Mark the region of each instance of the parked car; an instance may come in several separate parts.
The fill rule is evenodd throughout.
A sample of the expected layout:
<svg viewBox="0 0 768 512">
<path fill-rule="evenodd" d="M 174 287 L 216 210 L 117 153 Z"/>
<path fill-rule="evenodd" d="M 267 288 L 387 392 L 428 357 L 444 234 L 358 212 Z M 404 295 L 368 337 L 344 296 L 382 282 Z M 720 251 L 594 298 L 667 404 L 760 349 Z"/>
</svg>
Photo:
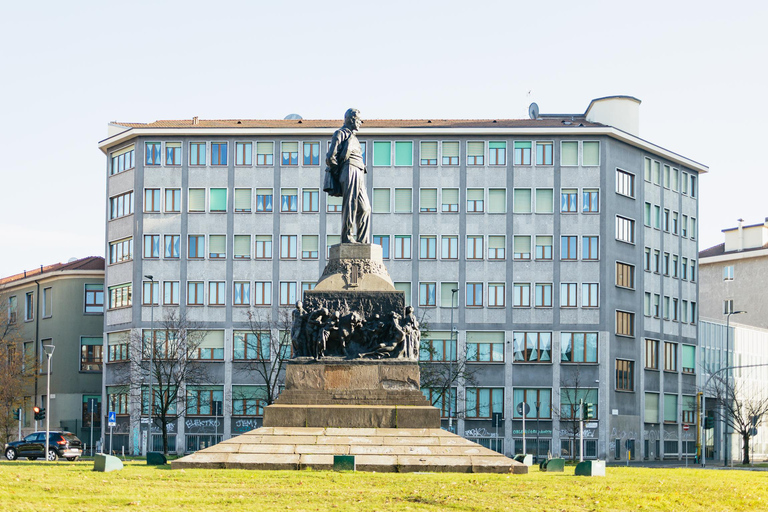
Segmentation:
<svg viewBox="0 0 768 512">
<path fill-rule="evenodd" d="M 54 461 L 60 457 L 65 458 L 70 461 L 74 461 L 82 455 L 82 442 L 74 434 L 64 431 L 51 431 L 49 434 L 49 448 L 47 460 Z M 11 442 L 6 445 L 5 452 L 5 457 L 9 460 L 15 460 L 19 457 L 25 457 L 29 460 L 35 460 L 39 457 L 45 457 L 45 431 L 41 432 L 35 432 L 26 436 L 23 440 Z"/>
</svg>

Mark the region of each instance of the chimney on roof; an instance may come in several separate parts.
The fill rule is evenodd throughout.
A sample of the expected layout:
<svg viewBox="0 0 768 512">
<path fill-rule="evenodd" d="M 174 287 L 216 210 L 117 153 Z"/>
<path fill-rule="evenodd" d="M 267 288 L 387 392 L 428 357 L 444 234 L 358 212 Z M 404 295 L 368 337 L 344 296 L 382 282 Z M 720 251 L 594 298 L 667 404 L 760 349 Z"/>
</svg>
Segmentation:
<svg viewBox="0 0 768 512">
<path fill-rule="evenodd" d="M 744 236 L 743 223 L 743 219 L 739 218 L 741 219 L 737 219 L 738 223 L 738 251 L 743 251 L 744 249 Z"/>
<path fill-rule="evenodd" d="M 198 125 L 199 121 L 198 116 L 194 116 L 192 119 L 192 124 L 194 125 Z"/>
</svg>

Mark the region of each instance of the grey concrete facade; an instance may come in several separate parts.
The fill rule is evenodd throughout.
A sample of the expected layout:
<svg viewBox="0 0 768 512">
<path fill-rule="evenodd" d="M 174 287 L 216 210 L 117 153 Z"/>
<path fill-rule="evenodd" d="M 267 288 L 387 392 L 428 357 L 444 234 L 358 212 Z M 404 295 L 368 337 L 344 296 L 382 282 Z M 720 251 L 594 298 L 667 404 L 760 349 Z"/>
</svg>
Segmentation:
<svg viewBox="0 0 768 512">
<path fill-rule="evenodd" d="M 503 360 L 469 362 L 474 382 L 459 381 L 455 432 L 509 454 L 522 450 L 522 417 L 514 411 L 522 390 L 538 390 L 539 401 L 550 406 L 539 418 L 528 417 L 525 428 L 529 453 L 538 436 L 542 452 L 573 454 L 573 422 L 561 409 L 564 389 L 577 389 L 596 397 L 597 418 L 587 423 L 585 456 L 623 460 L 629 447 L 633 458 L 680 457 L 685 439 L 680 414 L 685 395 L 694 392 L 695 375 L 684 374 L 679 364 L 665 372 L 663 364 L 646 370 L 646 338 L 670 343 L 679 362 L 683 344 L 696 346 L 697 280 L 645 269 L 645 247 L 694 262 L 697 257 L 697 238 L 643 225 L 645 202 L 697 219 L 698 195 L 682 192 L 682 176 L 695 177 L 707 168 L 601 125 L 540 128 L 534 120 L 509 129 L 489 122 L 447 128 L 396 122 L 380 127 L 374 121 L 365 124 L 358 137 L 366 145 L 367 185 L 374 204 L 372 235 L 389 237 L 389 258 L 385 262 L 395 285 L 410 291 L 410 302 L 428 323 L 434 339 L 451 332 L 451 308 L 440 292 L 457 284 L 459 306 L 453 310 L 460 355 L 479 337 L 502 354 Z M 277 128 L 229 127 L 226 134 L 214 128 L 164 128 L 147 133 L 141 126 L 130 126 L 100 144 L 107 157 L 107 199 L 134 190 L 134 213 L 107 222 L 105 251 L 109 255 L 111 242 L 131 237 L 134 242 L 133 259 L 107 265 L 106 288 L 131 282 L 135 299 L 129 307 L 109 309 L 105 315 L 105 351 L 110 333 L 149 329 L 151 307 L 141 305 L 142 276 L 153 275 L 156 281 L 179 281 L 179 309 L 208 329 L 223 331 L 223 359 L 199 363 L 213 365 L 227 405 L 232 397 L 232 386 L 258 384 L 252 374 L 241 371 L 233 355 L 233 331 L 247 330 L 247 306 L 233 305 L 232 283 L 250 282 L 250 308 L 267 311 L 276 319 L 280 310 L 280 282 L 314 283 L 325 266 L 327 237 L 340 234 L 340 214 L 328 211 L 327 197 L 320 191 L 317 212 L 304 212 L 303 191 L 322 189 L 322 165 L 302 166 L 304 143 L 319 142 L 321 162 L 335 125 L 317 127 L 309 123 Z M 590 333 L 598 340 L 594 362 L 561 362 L 563 333 Z M 515 333 L 540 333 L 550 337 L 549 362 L 515 361 Z M 187 259 L 189 235 L 226 235 L 226 257 Z M 165 198 L 159 213 L 144 212 L 144 189 L 181 188 L 182 204 L 179 213 L 165 213 Z M 504 423 L 497 431 L 487 410 L 473 412 L 467 398 L 487 388 L 501 390 Z M 254 154 L 259 141 L 274 142 L 274 164 L 266 165 L 236 165 L 235 143 L 251 141 Z M 694 305 L 693 317 L 655 315 L 645 309 L 645 292 Z M 272 258 L 255 259 L 255 237 L 250 238 L 250 258 L 233 258 L 235 235 L 272 235 Z M 138 397 L 133 396 L 121 426 L 121 441 L 135 452 L 139 441 Z M 678 188 L 645 180 L 646 159 L 678 171 Z M 675 396 L 677 416 L 664 421 L 663 397 L 654 418 L 645 417 L 647 394 Z M 260 426 L 260 418 L 237 417 L 230 407 L 218 428 L 225 438 L 244 431 L 237 425 Z M 111 176 L 111 155 L 132 144 L 135 152 L 135 167 Z M 179 451 L 189 450 L 187 427 L 197 428 L 211 418 L 190 416 L 178 423 L 175 442 Z M 186 282 L 205 282 L 205 305 L 187 305 Z M 298 212 L 280 212 L 280 189 L 298 189 Z M 160 258 L 142 258 L 144 234 L 161 235 Z M 226 212 L 210 212 L 209 188 L 227 188 Z M 273 213 L 256 212 L 256 189 L 273 189 Z M 282 142 L 298 142 L 298 165 L 280 166 Z M 205 188 L 205 212 L 188 212 L 189 188 Z M 234 197 L 236 188 L 252 189 L 251 212 L 235 212 Z M 180 258 L 163 258 L 162 236 L 180 235 Z M 254 306 L 256 282 L 271 282 L 272 298 L 270 306 Z M 190 143 L 206 142 L 207 166 L 189 165 Z M 162 143 L 162 165 L 145 166 L 146 142 Z M 211 143 L 227 142 L 227 166 L 211 166 Z M 209 281 L 226 282 L 225 304 L 210 306 Z M 296 257 L 280 258 L 280 235 L 297 235 Z M 391 142 L 391 165 L 376 165 L 374 143 Z M 302 258 L 302 236 L 318 235 L 317 259 Z M 181 143 L 181 165 L 164 166 L 167 143 Z M 530 162 L 515 165 L 515 142 L 530 142 Z M 537 142 L 552 143 L 552 163 L 537 165 Z M 457 235 L 458 257 L 442 258 L 443 237 Z M 410 235 L 410 258 L 395 258 L 396 237 Z M 490 166 L 491 142 L 506 144 L 504 163 Z M 551 257 L 536 257 L 536 237 L 551 237 Z M 633 222 L 627 241 L 617 240 L 617 215 Z M 442 211 L 446 189 L 458 189 L 457 211 Z M 576 165 L 563 165 L 563 143 L 576 142 Z M 469 284 L 481 284 L 482 306 L 467 305 Z M 577 251 L 571 258 L 561 254 L 561 237 L 575 236 Z M 420 165 L 425 154 L 421 142 L 436 142 L 435 164 Z M 617 311 L 632 314 L 630 333 L 618 334 Z M 617 194 L 618 169 L 634 177 L 631 189 Z M 447 142 L 458 142 L 458 159 L 445 165 L 442 159 Z M 502 299 L 497 306 L 489 306 L 489 285 L 503 285 Z M 562 194 L 575 191 L 576 211 L 561 211 Z M 489 257 L 491 237 L 503 236 L 503 256 Z M 121 383 L 106 364 L 104 396 Z M 584 212 L 584 192 L 597 191 L 596 211 Z M 617 261 L 628 266 L 632 279 L 617 286 Z M 585 306 L 584 284 L 597 284 L 597 301 Z M 481 141 L 483 162 L 470 164 L 469 147 Z M 598 255 L 587 255 L 584 236 L 598 236 Z M 434 284 L 434 306 L 419 295 L 421 284 Z M 421 255 L 421 238 L 435 236 L 434 254 Z M 516 256 L 515 236 L 530 236 L 528 251 Z M 376 190 L 389 190 L 389 211 L 376 204 Z M 396 142 L 410 142 L 410 158 L 397 159 Z M 481 212 L 467 211 L 479 188 L 484 202 Z M 482 236 L 482 254 L 471 254 L 469 237 Z M 537 307 L 537 285 L 549 285 L 549 298 Z M 631 363 L 622 367 L 623 385 L 617 383 L 617 359 Z M 411 190 L 409 208 L 404 202 L 398 189 Z M 585 141 L 593 160 L 596 142 L 598 161 L 586 161 Z M 155 309 L 156 321 L 166 307 L 161 302 Z M 560 291 L 577 296 L 569 304 Z"/>
</svg>

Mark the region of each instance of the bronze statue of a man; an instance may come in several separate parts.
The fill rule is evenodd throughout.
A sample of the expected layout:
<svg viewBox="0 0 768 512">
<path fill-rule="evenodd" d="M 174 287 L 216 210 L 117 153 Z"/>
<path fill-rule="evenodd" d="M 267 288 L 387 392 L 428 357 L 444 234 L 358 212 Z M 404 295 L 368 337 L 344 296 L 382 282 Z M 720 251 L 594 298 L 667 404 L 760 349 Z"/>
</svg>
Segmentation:
<svg viewBox="0 0 768 512">
<path fill-rule="evenodd" d="M 370 218 L 371 208 L 365 185 L 365 177 L 366 169 L 361 146 L 355 134 L 362 122 L 357 109 L 350 108 L 345 113 L 344 126 L 334 132 L 326 158 L 330 180 L 327 180 L 323 189 L 331 195 L 343 197 L 342 204 L 342 220 L 341 243 L 370 243 Z M 353 228 L 357 233 L 353 239 Z"/>
</svg>

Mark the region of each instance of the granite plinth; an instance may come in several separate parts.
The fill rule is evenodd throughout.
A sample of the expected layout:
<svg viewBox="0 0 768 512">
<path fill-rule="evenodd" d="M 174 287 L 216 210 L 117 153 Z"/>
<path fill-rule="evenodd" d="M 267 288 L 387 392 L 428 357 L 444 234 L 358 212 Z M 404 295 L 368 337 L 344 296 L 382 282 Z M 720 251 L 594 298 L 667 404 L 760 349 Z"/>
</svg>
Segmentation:
<svg viewBox="0 0 768 512">
<path fill-rule="evenodd" d="M 346 243 L 331 246 L 329 250 L 329 260 L 315 288 L 320 291 L 339 290 L 392 291 L 395 289 L 390 277 L 383 263 L 381 246 L 377 244 L 352 244 Z"/>
</svg>

